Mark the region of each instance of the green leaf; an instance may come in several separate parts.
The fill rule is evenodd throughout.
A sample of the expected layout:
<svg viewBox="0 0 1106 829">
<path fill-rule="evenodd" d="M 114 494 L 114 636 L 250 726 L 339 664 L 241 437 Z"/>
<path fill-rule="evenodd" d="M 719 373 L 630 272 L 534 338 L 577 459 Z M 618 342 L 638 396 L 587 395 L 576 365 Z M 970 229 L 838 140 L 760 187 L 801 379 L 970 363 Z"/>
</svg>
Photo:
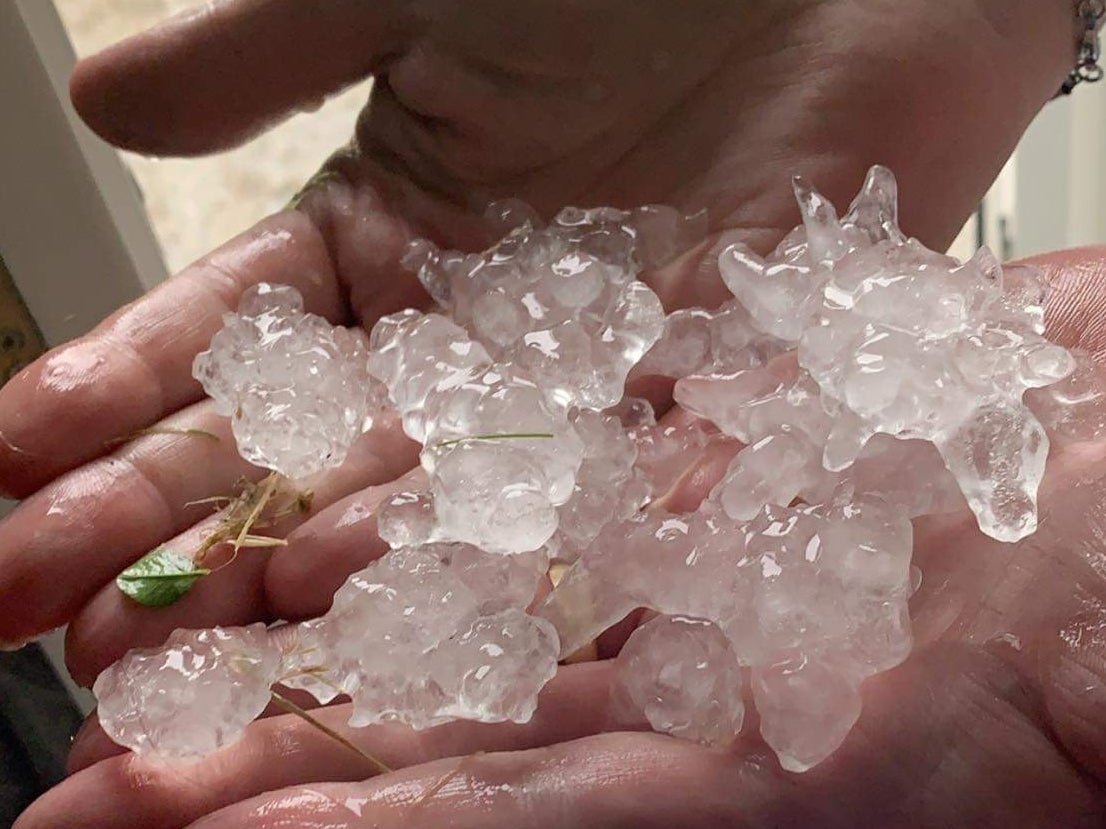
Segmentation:
<svg viewBox="0 0 1106 829">
<path fill-rule="evenodd" d="M 212 572 L 205 568 L 198 568 L 190 557 L 158 547 L 134 563 L 117 577 L 116 584 L 122 592 L 140 604 L 153 607 L 159 607 L 173 604 L 186 594 L 198 580 Z"/>
</svg>

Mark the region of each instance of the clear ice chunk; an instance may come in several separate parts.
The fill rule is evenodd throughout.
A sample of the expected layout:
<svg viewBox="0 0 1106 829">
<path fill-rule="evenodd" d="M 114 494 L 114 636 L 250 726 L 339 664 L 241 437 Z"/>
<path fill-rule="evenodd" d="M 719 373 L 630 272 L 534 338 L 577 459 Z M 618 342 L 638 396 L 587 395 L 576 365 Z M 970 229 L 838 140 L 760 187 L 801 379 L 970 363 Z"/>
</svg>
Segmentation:
<svg viewBox="0 0 1106 829">
<path fill-rule="evenodd" d="M 819 661 L 800 656 L 785 662 L 754 669 L 751 676 L 753 697 L 761 723 L 761 734 L 765 741 L 776 753 L 783 769 L 793 772 L 806 772 L 831 755 L 844 741 L 861 714 L 861 701 L 856 680 Z"/>
<path fill-rule="evenodd" d="M 386 386 L 390 399 L 402 416 L 404 430 L 412 439 L 423 442 L 426 438 L 425 408 L 431 395 L 442 395 L 474 379 L 491 366 L 491 359 L 480 344 L 471 340 L 463 329 L 441 315 L 410 310 L 381 318 L 373 328 L 370 343 L 369 371 Z"/>
<path fill-rule="evenodd" d="M 336 594 L 331 610 L 315 624 L 319 654 L 353 702 L 352 726 L 397 720 L 419 729 L 460 718 L 487 722 L 526 721 L 533 713 L 538 692 L 554 674 L 559 643 L 550 623 L 526 614 L 548 562 L 542 555 L 496 556 L 463 544 L 436 543 L 394 550 L 351 577 Z"/>
<path fill-rule="evenodd" d="M 384 403 L 384 389 L 368 375 L 368 349 L 363 332 L 329 324 L 324 318 L 304 311 L 302 298 L 294 288 L 261 283 L 245 292 L 238 312 L 223 315 L 223 328 L 213 338 L 209 349 L 196 356 L 192 370 L 221 414 L 229 416 L 240 454 L 250 462 L 296 480 L 342 464 L 355 440 L 372 425 L 372 419 Z"/>
<path fill-rule="evenodd" d="M 666 318 L 659 300 L 648 286 L 636 278 L 645 268 L 661 264 L 691 245 L 700 233 L 697 219 L 686 219 L 670 208 L 648 207 L 633 211 L 566 208 L 544 227 L 529 218 L 482 255 L 461 256 L 422 246 L 408 260 L 430 292 L 452 318 L 488 349 L 493 358 L 527 374 L 561 405 L 603 410 L 620 402 L 628 373 L 662 334 Z"/>
<path fill-rule="evenodd" d="M 1004 269 L 986 249 L 964 264 L 905 238 L 897 228 L 896 192 L 891 174 L 875 167 L 849 212 L 839 220 L 831 204 L 802 180 L 794 185 L 804 223 L 765 259 L 735 244 L 720 256 L 721 274 L 762 331 L 794 345 L 801 373 L 813 380 L 824 411 L 830 416 L 829 430 L 819 441 L 824 469 L 841 474 L 856 462 L 876 434 L 937 445 L 984 533 L 1008 542 L 1023 538 L 1036 528 L 1036 495 L 1049 442 L 1034 415 L 1022 404 L 1026 391 L 1062 382 L 1076 367 L 1070 353 L 1043 338 L 1046 285 L 1038 272 L 1022 267 Z M 715 422 L 726 432 L 752 443 L 770 437 L 762 430 L 747 428 L 746 405 L 739 400 Z M 690 379 L 676 399 L 695 403 Z"/>
<path fill-rule="evenodd" d="M 392 495 L 378 510 L 375 527 L 391 551 L 346 580 L 326 615 L 298 624 L 176 632 L 164 648 L 133 651 L 101 675 L 95 686 L 105 731 L 124 746 L 161 756 L 196 757 L 232 742 L 264 707 L 272 684 L 312 693 L 322 704 L 344 696 L 352 700 L 351 726 L 394 721 L 421 729 L 451 720 L 528 721 L 560 658 L 576 654 L 637 608 L 659 614 L 633 632 L 617 659 L 613 696 L 622 713 L 668 734 L 716 746 L 729 745 L 743 729 L 745 690 L 751 691 L 763 737 L 789 771 L 806 772 L 839 748 L 860 715 L 862 682 L 905 661 L 914 645 L 908 602 L 921 576 L 912 562 L 913 518 L 970 507 L 982 531 L 1001 541 L 1019 541 L 1037 528 L 1037 497 L 1050 447 L 1097 439 L 1106 431 L 1106 374 L 1088 355 L 1073 354 L 1045 338 L 1046 280 L 1034 269 L 1001 265 L 987 249 L 962 264 L 904 236 L 897 224 L 897 186 L 891 172 L 876 166 L 844 215 L 807 181 L 794 180 L 802 223 L 765 257 L 735 241 L 718 258 L 719 276 L 735 297 L 713 309 L 680 309 L 666 316 L 645 278 L 702 239 L 702 221 L 667 208 L 563 210 L 549 225 L 520 203 L 495 203 L 488 218 L 505 238 L 482 253 L 451 252 L 417 241 L 406 256 L 441 312 L 404 311 L 380 319 L 368 339 L 305 312 L 298 292 L 266 284 L 248 292 L 193 369 L 232 425 L 243 457 L 296 478 L 337 465 L 379 407 L 395 406 L 407 435 L 422 444 L 423 489 Z M 652 375 L 670 376 L 682 413 L 658 423 L 652 404 L 627 396 L 627 382 Z M 702 474 L 732 456 L 729 467 L 702 503 L 683 515 L 666 512 L 704 490 Z"/>
<path fill-rule="evenodd" d="M 617 678 L 614 693 L 615 705 L 627 715 L 644 715 L 654 730 L 714 747 L 725 747 L 733 743 L 741 730 L 744 719 L 743 686 L 740 666 L 725 635 L 710 622 L 682 617 L 658 616 L 635 630 L 623 647 L 616 660 Z"/>
<path fill-rule="evenodd" d="M 101 673 L 94 685 L 99 720 L 109 738 L 139 754 L 150 754 L 167 759 L 189 760 L 203 757 L 238 740 L 246 728 L 267 706 L 281 663 L 281 651 L 268 641 L 264 625 L 256 624 L 248 627 L 174 631 L 163 648 L 134 649 Z"/>
</svg>

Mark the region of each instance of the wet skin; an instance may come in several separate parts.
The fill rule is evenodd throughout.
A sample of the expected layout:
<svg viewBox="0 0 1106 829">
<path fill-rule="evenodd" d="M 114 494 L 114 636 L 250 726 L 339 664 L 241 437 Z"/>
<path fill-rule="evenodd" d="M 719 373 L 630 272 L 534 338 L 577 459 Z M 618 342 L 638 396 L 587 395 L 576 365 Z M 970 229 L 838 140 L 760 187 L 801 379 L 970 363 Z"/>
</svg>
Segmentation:
<svg viewBox="0 0 1106 829">
<path fill-rule="evenodd" d="M 132 646 L 160 643 L 172 629 L 316 615 L 344 576 L 384 551 L 372 538 L 373 506 L 390 492 L 407 487 L 416 449 L 391 422 L 365 440 L 341 473 L 319 485 L 312 514 L 288 522 L 289 547 L 250 553 L 168 609 L 152 612 L 127 603 L 110 584 L 118 570 L 163 541 L 188 550 L 202 534 L 207 509 L 185 505 L 260 475 L 235 457 L 227 430 L 188 375 L 189 364 L 245 288 L 262 280 L 295 284 L 312 310 L 338 323 L 369 326 L 382 313 L 427 300 L 397 260 L 413 235 L 473 250 L 488 240 L 478 212 L 491 197 L 520 197 L 547 214 L 564 203 L 633 205 L 657 201 L 710 212 L 711 238 L 654 283 L 671 308 L 720 298 L 711 265 L 714 243 L 725 231 L 764 251 L 797 221 L 786 179 L 802 172 L 836 201 L 848 200 L 870 163 L 885 162 L 901 177 L 905 228 L 934 247 L 945 246 L 1071 65 L 1071 19 L 1067 0 L 932 0 L 661 4 L 536 2 L 332 2 L 306 11 L 292 0 L 243 0 L 128 41 L 82 64 L 72 81 L 75 103 L 94 129 L 119 145 L 155 153 L 201 153 L 235 143 L 286 111 L 374 70 L 379 78 L 351 147 L 336 154 L 296 208 L 265 220 L 80 339 L 48 354 L 0 392 L 0 486 L 27 501 L 0 526 L 0 640 L 16 642 L 68 621 L 70 668 L 83 683 Z M 288 717 L 265 718 L 236 748 L 200 767 L 169 770 L 116 754 L 93 725 L 76 743 L 73 777 L 33 806 L 19 826 L 183 826 L 208 815 L 208 826 L 1027 826 L 1097 826 L 1106 822 L 1101 786 L 1106 740 L 1102 479 L 1098 445 L 1054 457 L 1037 537 L 1012 547 L 984 540 L 966 521 L 919 525 L 916 558 L 926 577 L 912 605 L 920 643 L 909 663 L 865 684 L 865 714 L 841 752 L 808 776 L 786 776 L 752 736 L 726 755 L 648 734 L 606 733 L 607 662 L 566 667 L 547 691 L 535 722 L 523 727 L 452 725 L 418 736 L 396 728 L 361 729 L 354 735 L 401 772 L 369 782 L 361 761 Z M 1056 339 L 1101 353 L 1106 348 L 1101 285 L 1106 250 L 1060 253 L 1046 262 L 1056 289 L 1049 316 Z M 116 441 L 153 424 L 213 431 L 220 443 L 168 434 Z M 704 457 L 679 498 L 692 503 L 725 460 Z M 339 725 L 344 713 L 336 707 L 320 715 Z M 445 777 L 431 799 L 415 803 Z"/>
</svg>

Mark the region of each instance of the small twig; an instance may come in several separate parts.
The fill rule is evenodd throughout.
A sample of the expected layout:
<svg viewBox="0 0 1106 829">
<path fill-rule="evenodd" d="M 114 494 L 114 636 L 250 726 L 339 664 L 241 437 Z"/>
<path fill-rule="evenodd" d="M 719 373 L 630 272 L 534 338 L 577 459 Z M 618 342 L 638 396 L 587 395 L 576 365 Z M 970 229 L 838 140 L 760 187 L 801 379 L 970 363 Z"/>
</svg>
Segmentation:
<svg viewBox="0 0 1106 829">
<path fill-rule="evenodd" d="M 442 448 L 468 441 L 482 441 L 516 439 L 550 439 L 556 436 L 552 433 L 507 433 L 505 434 L 486 434 L 462 437 L 443 441 L 435 444 L 436 448 Z"/>
<path fill-rule="evenodd" d="M 186 502 L 185 507 L 198 506 L 208 504 L 219 504 L 226 505 L 234 502 L 238 499 L 228 496 L 212 496 L 212 497 Z"/>
<path fill-rule="evenodd" d="M 235 542 L 235 548 L 263 548 L 283 546 L 287 546 L 287 540 L 265 536 L 260 536 L 248 534 L 243 537 L 241 541 Z"/>
<path fill-rule="evenodd" d="M 252 527 L 261 515 L 265 507 L 273 495 L 280 480 L 280 475 L 273 473 L 265 479 L 261 486 L 260 491 L 252 510 L 246 518 L 236 539 L 233 543 L 236 550 L 241 548 Z"/>
<path fill-rule="evenodd" d="M 229 498 L 218 496 L 192 503 L 226 504 L 217 528 L 204 539 L 193 557 L 196 562 L 202 563 L 213 548 L 225 542 L 231 545 L 234 555 L 217 570 L 232 562 L 242 548 L 278 547 L 287 545 L 285 540 L 255 534 L 251 531 L 256 527 L 268 526 L 290 515 L 309 511 L 313 493 L 309 491 L 300 492 L 289 498 L 282 496 L 280 486 L 286 480 L 277 473 L 272 473 L 259 483 L 244 482 L 242 490 L 236 497 Z"/>
<path fill-rule="evenodd" d="M 375 767 L 380 775 L 392 772 L 391 768 L 375 757 L 361 749 L 339 733 L 324 724 L 299 706 L 276 691 L 271 691 L 271 696 L 274 703 L 286 711 L 300 718 L 327 736 L 359 755 Z"/>
</svg>

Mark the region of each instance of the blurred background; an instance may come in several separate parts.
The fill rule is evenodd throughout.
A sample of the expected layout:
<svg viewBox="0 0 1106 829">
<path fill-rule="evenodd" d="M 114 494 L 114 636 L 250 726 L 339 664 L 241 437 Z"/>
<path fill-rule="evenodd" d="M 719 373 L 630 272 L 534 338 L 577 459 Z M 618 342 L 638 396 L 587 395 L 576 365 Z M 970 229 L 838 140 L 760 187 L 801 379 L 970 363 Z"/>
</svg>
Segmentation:
<svg viewBox="0 0 1106 829">
<path fill-rule="evenodd" d="M 283 207 L 330 154 L 349 139 L 358 112 L 368 96 L 369 80 L 329 99 L 318 112 L 295 116 L 269 133 L 227 153 L 205 159 L 157 159 L 127 154 L 124 163 L 134 173 L 169 272 L 174 272 L 256 222 L 260 218 Z M 197 6 L 196 0 L 55 0 L 58 11 L 78 56 L 89 55 L 168 16 Z"/>
<path fill-rule="evenodd" d="M 117 153 L 95 139 L 74 115 L 67 96 L 68 75 L 76 56 L 92 53 L 167 16 L 195 6 L 194 0 L 0 0 L 0 161 L 0 382 L 47 348 L 83 333 L 114 309 L 287 202 L 333 150 L 347 141 L 370 84 L 362 83 L 330 99 L 315 113 L 298 115 L 241 148 L 207 159 L 157 159 Z M 963 259 L 984 243 L 1006 260 L 1054 249 L 1106 241 L 1106 87 L 1104 83 L 1052 103 L 1035 123 L 975 216 L 969 221 L 951 251 Z M 7 826 L 35 795 L 60 777 L 69 738 L 92 703 L 89 694 L 74 687 L 62 668 L 60 633 L 15 654 L 0 653 L 0 827 Z M 57 238 L 58 227 L 67 228 L 64 239 Z"/>
</svg>

